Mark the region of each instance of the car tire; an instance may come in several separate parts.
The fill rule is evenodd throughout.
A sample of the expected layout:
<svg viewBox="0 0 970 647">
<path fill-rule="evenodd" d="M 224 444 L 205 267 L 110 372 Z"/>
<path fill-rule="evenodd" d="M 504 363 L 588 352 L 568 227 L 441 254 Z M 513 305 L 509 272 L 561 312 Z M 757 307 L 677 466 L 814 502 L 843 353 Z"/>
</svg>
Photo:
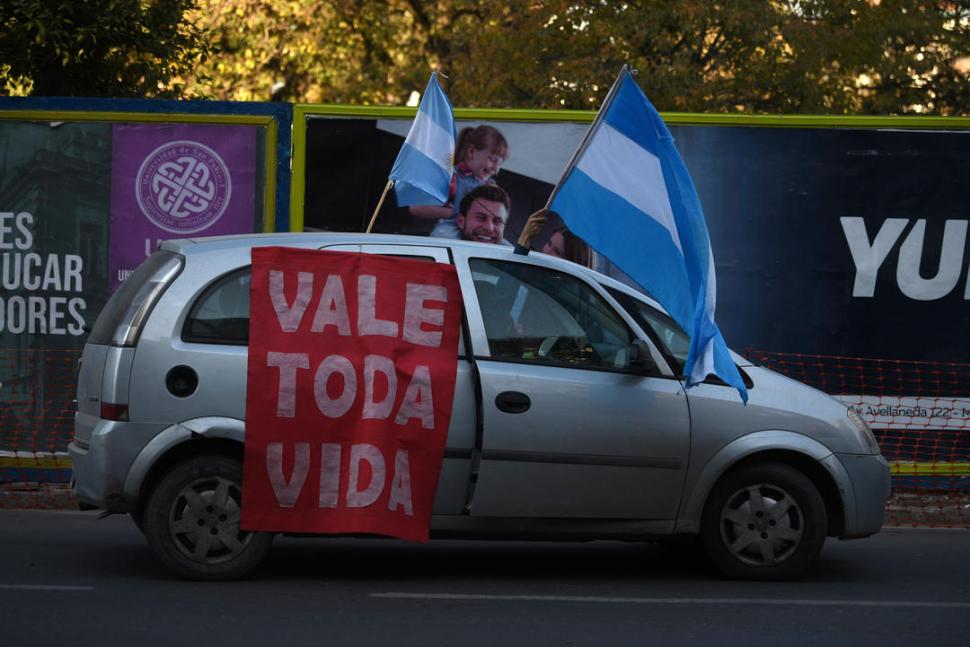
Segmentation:
<svg viewBox="0 0 970 647">
<path fill-rule="evenodd" d="M 703 544 L 714 566 L 727 577 L 738 579 L 769 580 L 785 580 L 799 578 L 813 565 L 824 544 L 827 533 L 827 517 L 824 502 L 818 490 L 804 474 L 789 466 L 778 463 L 760 463 L 748 465 L 726 475 L 714 488 L 704 509 L 701 530 Z"/>
<path fill-rule="evenodd" d="M 271 546 L 273 533 L 240 531 L 242 466 L 239 460 L 223 456 L 200 456 L 179 463 L 164 475 L 149 496 L 144 515 L 145 533 L 150 547 L 163 564 L 179 576 L 192 580 L 230 580 L 245 576 L 261 562 Z"/>
</svg>

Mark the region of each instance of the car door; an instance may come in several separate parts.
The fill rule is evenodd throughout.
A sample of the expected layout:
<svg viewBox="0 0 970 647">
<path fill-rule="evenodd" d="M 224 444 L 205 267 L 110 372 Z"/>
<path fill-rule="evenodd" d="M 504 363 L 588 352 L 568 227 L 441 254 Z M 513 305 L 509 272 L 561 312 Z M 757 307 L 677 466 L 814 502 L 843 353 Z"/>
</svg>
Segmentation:
<svg viewBox="0 0 970 647">
<path fill-rule="evenodd" d="M 475 390 L 471 366 L 464 350 L 464 335 L 459 344 L 455 392 L 445 452 L 433 509 L 434 515 L 459 515 L 464 510 L 468 485 L 471 473 L 472 452 L 475 445 L 476 415 Z M 441 263 L 452 263 L 447 248 L 429 245 L 374 244 L 365 243 L 328 245 L 322 249 L 330 251 L 346 251 L 425 259 Z"/>
<path fill-rule="evenodd" d="M 673 520 L 686 473 L 690 441 L 690 420 L 684 389 L 665 364 L 650 374 L 631 368 L 631 343 L 641 335 L 626 316 L 617 311 L 601 287 L 564 270 L 517 257 L 475 258 L 475 252 L 456 248 L 455 255 L 463 285 L 476 364 L 481 380 L 483 429 L 477 482 L 471 504 L 472 516 Z"/>
</svg>

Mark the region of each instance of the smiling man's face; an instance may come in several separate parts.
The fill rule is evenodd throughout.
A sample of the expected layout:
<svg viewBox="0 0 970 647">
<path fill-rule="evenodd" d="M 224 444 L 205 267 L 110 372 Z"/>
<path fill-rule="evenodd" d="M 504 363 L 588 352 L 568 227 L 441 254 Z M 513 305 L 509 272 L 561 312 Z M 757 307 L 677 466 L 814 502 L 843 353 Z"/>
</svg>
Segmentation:
<svg viewBox="0 0 970 647">
<path fill-rule="evenodd" d="M 505 205 L 500 202 L 478 198 L 471 203 L 466 214 L 458 214 L 456 221 L 462 239 L 473 241 L 497 244 L 503 242 L 504 228 L 508 215 Z"/>
</svg>

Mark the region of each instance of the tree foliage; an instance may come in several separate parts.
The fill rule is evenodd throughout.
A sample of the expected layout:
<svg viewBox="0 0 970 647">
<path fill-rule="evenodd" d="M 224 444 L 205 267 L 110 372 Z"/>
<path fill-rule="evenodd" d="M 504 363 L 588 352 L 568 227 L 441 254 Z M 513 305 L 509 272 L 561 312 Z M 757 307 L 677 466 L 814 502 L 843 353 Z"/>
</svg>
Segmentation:
<svg viewBox="0 0 970 647">
<path fill-rule="evenodd" d="M 4 0 L 0 5 L 0 88 L 8 94 L 30 94 L 48 96 L 149 97 L 184 97 L 185 89 L 172 82 L 174 78 L 190 74 L 207 53 L 208 46 L 201 28 L 186 19 L 185 12 L 195 5 L 195 0 Z"/>
<path fill-rule="evenodd" d="M 664 1 L 619 7 L 596 2 L 570 3 L 572 10 L 558 13 L 554 30 L 565 44 L 583 42 L 582 48 L 560 65 L 561 77 L 575 81 L 583 70 L 618 66 L 624 59 L 640 70 L 640 81 L 660 109 L 709 112 L 798 113 L 896 113 L 907 112 L 968 113 L 968 77 L 955 66 L 960 57 L 970 53 L 970 9 L 951 2 L 932 3 L 921 0 L 796 0 L 768 3 L 761 0 L 738 0 L 722 4 L 694 0 Z M 558 98 L 573 106 L 592 96 L 590 82 L 565 89 Z M 598 45 L 607 42 L 616 43 L 607 49 Z"/>
<path fill-rule="evenodd" d="M 212 45 L 222 53 L 205 68 L 212 80 L 206 91 L 223 98 L 349 103 L 399 104 L 424 85 L 430 69 L 437 68 L 447 75 L 446 88 L 455 105 L 468 107 L 597 108 L 622 63 L 638 68 L 639 80 L 660 110 L 769 113 L 901 113 L 970 114 L 969 58 L 970 12 L 967 3 L 951 0 L 734 0 L 722 3 L 705 0 L 666 0 L 619 2 L 600 0 L 535 0 L 515 4 L 496 0 L 201 0 L 201 19 L 216 35 Z"/>
</svg>

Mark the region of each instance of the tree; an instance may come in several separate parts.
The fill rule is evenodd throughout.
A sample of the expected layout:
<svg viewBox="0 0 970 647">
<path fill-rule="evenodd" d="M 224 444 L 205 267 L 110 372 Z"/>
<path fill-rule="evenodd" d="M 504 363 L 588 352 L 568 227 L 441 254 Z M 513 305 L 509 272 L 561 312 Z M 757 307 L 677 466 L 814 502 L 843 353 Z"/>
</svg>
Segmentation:
<svg viewBox="0 0 970 647">
<path fill-rule="evenodd" d="M 639 69 L 639 80 L 658 109 L 699 112 L 870 114 L 914 113 L 970 114 L 970 62 L 965 58 L 970 37 L 970 7 L 956 0 L 736 0 L 719 4 L 705 0 L 659 0 L 621 3 L 602 0 L 536 0 L 518 3 L 488 0 L 200 0 L 199 22 L 212 30 L 218 55 L 201 68 L 212 80 L 199 86 L 219 98 L 348 103 L 400 104 L 423 87 L 431 69 L 438 68 L 449 78 L 443 83 L 456 107 L 597 108 L 623 62 Z"/>
<path fill-rule="evenodd" d="M 640 70 L 638 80 L 660 110 L 700 112 L 855 114 L 970 114 L 970 5 L 964 0 L 636 0 L 533 0 L 511 3 L 504 0 L 6 0 L 0 7 L 0 80 L 10 92 L 32 88 L 33 94 L 115 96 L 205 96 L 233 100 L 282 100 L 296 102 L 401 105 L 424 86 L 432 68 L 447 74 L 443 84 L 456 107 L 597 108 L 623 63 Z"/>
<path fill-rule="evenodd" d="M 414 89 L 423 89 L 433 65 L 450 71 L 449 53 L 463 40 L 452 28 L 464 19 L 483 16 L 490 6 L 501 7 L 497 0 L 441 2 L 422 2 L 418 0 L 201 0 L 193 18 L 210 30 L 215 55 L 201 69 L 213 82 L 196 84 L 202 89 L 224 99 L 249 100 L 284 100 L 309 102 L 403 104 Z M 184 79 L 195 88 L 192 78 Z"/>
<path fill-rule="evenodd" d="M 187 75 L 204 59 L 208 48 L 202 29 L 185 18 L 186 11 L 195 5 L 195 0 L 5 0 L 0 5 L 0 86 L 7 94 L 29 94 L 47 96 L 144 97 L 184 97 L 183 87 L 171 81 L 180 75 Z"/>
</svg>

